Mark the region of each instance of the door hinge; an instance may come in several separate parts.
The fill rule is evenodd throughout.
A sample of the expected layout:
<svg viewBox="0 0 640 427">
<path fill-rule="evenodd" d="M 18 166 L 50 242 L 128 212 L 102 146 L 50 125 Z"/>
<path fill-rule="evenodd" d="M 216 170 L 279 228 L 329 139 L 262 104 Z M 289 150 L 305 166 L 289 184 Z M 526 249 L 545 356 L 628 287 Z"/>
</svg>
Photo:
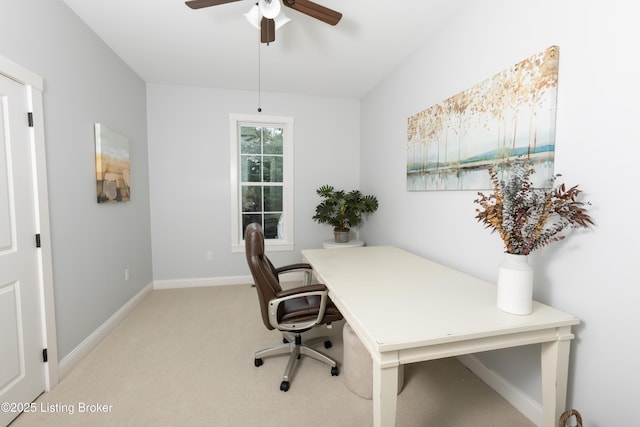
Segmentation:
<svg viewBox="0 0 640 427">
<path fill-rule="evenodd" d="M 30 127 L 34 127 L 33 118 L 33 113 L 31 112 L 29 112 L 27 113 L 28 117 L 28 126 Z"/>
<path fill-rule="evenodd" d="M 43 362 L 48 362 L 48 353 L 46 347 L 44 350 L 43 348 L 42 354 L 43 358 Z"/>
<path fill-rule="evenodd" d="M 36 247 L 39 248 L 41 247 L 41 238 L 39 233 L 35 235 Z"/>
</svg>

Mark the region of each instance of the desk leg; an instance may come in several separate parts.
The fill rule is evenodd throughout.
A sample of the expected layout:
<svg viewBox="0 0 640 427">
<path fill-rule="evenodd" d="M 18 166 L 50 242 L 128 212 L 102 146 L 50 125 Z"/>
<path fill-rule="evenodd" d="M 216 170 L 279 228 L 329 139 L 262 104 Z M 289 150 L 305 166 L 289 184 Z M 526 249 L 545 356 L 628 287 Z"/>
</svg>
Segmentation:
<svg viewBox="0 0 640 427">
<path fill-rule="evenodd" d="M 569 330 L 562 330 L 557 341 L 542 343 L 541 354 L 542 387 L 543 419 L 543 426 L 548 427 L 555 427 L 557 424 L 562 413 L 565 409 L 566 401 L 568 373 L 570 345 L 570 341 L 573 336 Z"/>
<path fill-rule="evenodd" d="M 398 369 L 399 365 L 396 354 L 391 355 L 381 355 L 383 360 L 379 360 L 372 356 L 373 362 L 373 423 L 374 427 L 386 427 L 395 426 L 398 386 Z"/>
</svg>

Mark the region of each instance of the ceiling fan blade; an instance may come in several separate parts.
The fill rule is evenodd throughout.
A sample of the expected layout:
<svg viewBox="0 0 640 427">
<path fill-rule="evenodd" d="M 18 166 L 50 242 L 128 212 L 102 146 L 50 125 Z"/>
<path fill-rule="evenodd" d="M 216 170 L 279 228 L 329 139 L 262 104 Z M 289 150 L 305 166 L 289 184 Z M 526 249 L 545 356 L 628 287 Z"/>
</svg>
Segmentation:
<svg viewBox="0 0 640 427">
<path fill-rule="evenodd" d="M 342 13 L 336 11 L 320 5 L 310 0 L 283 0 L 283 4 L 293 9 L 334 26 L 339 22 L 342 17 Z"/>
<path fill-rule="evenodd" d="M 192 9 L 198 9 L 207 7 L 220 5 L 237 1 L 241 0 L 190 0 L 185 2 L 186 5 Z"/>
<path fill-rule="evenodd" d="M 274 19 L 270 19 L 263 17 L 261 21 L 261 31 L 260 29 L 261 37 L 261 43 L 270 43 L 275 41 L 275 23 Z"/>
</svg>

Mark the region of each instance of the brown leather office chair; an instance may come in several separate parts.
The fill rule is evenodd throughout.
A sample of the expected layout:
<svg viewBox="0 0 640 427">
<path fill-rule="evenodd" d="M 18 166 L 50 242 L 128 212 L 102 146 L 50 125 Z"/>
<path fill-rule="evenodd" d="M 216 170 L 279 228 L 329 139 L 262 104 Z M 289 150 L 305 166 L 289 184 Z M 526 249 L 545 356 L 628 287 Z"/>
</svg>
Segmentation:
<svg viewBox="0 0 640 427">
<path fill-rule="evenodd" d="M 264 357 L 286 354 L 291 354 L 279 390 L 288 391 L 293 368 L 302 354 L 331 366 L 331 376 L 337 376 L 339 372 L 336 361 L 310 347 L 324 342 L 325 348 L 331 348 L 331 342 L 325 337 L 315 338 L 302 345 L 301 333 L 319 325 L 326 324 L 343 319 L 342 315 L 329 298 L 326 286 L 319 284 L 310 284 L 310 277 L 305 285 L 285 290 L 280 286 L 279 275 L 287 272 L 303 270 L 310 273 L 311 265 L 301 263 L 278 268 L 274 267 L 265 254 L 263 229 L 259 224 L 253 223 L 248 225 L 245 231 L 245 242 L 246 256 L 256 287 L 264 326 L 270 330 L 277 329 L 288 335 L 283 344 L 255 352 L 255 367 L 262 366 Z"/>
</svg>

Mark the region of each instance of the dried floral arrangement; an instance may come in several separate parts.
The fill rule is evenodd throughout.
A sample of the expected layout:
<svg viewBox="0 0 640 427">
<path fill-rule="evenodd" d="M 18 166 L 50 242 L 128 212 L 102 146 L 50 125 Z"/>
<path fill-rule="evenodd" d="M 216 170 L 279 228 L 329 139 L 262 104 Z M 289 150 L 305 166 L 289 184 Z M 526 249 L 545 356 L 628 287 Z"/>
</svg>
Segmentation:
<svg viewBox="0 0 640 427">
<path fill-rule="evenodd" d="M 585 207 L 591 203 L 578 201 L 578 197 L 581 192 L 576 185 L 567 190 L 564 184 L 554 187 L 555 180 L 559 175 L 554 176 L 548 188 L 534 188 L 529 176 L 535 171 L 529 161 L 518 158 L 512 162 L 508 179 L 502 181 L 492 166 L 489 171 L 493 185 L 493 193 L 488 195 L 478 192 L 479 198 L 473 201 L 482 207 L 476 209 L 478 222 L 484 223 L 486 227 L 498 232 L 504 243 L 506 252 L 510 254 L 528 255 L 532 251 L 543 247 L 551 242 L 561 240 L 567 237 L 560 233 L 567 228 L 587 227 L 594 222 L 587 213 Z"/>
</svg>

